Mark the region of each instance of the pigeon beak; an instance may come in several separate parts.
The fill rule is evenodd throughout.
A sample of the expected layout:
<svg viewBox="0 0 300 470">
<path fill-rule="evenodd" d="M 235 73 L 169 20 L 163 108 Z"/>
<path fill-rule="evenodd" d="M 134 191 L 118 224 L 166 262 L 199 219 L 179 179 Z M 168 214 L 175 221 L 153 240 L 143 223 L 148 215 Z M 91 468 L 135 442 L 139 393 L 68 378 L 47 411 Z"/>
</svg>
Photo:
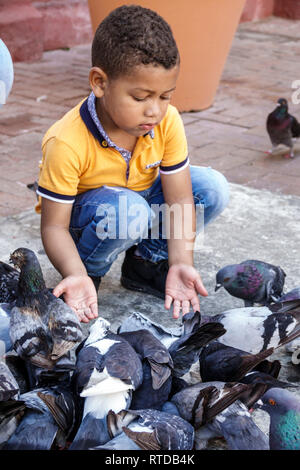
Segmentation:
<svg viewBox="0 0 300 470">
<path fill-rule="evenodd" d="M 215 288 L 215 292 L 219 290 L 222 286 L 223 285 L 219 283 L 217 284 L 216 284 Z"/>
</svg>

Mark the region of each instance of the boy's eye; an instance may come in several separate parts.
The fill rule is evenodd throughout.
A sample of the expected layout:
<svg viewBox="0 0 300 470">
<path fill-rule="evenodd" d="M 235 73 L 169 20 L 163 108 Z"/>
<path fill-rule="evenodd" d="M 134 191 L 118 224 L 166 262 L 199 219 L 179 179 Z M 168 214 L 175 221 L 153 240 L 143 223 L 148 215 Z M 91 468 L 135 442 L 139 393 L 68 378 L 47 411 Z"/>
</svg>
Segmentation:
<svg viewBox="0 0 300 470">
<path fill-rule="evenodd" d="M 133 95 L 133 99 L 140 102 L 141 101 L 143 101 L 147 98 L 142 98 L 134 96 Z"/>
<path fill-rule="evenodd" d="M 169 100 L 172 98 L 169 96 L 161 96 L 161 99 L 165 100 Z"/>
</svg>

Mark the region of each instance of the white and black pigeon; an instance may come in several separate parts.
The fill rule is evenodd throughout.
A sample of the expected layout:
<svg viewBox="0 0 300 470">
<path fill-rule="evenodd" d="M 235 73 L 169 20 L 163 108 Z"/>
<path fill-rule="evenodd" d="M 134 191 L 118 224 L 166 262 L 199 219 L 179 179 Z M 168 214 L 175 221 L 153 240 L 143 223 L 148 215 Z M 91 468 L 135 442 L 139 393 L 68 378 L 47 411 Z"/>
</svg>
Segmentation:
<svg viewBox="0 0 300 470">
<path fill-rule="evenodd" d="M 84 339 L 80 323 L 74 311 L 62 300 L 54 296 L 46 287 L 39 261 L 33 251 L 26 248 L 20 248 L 11 253 L 11 262 L 20 269 L 20 274 L 16 302 L 10 313 L 10 335 L 13 347 L 19 356 L 38 366 L 48 368 L 54 367 L 56 361 Z"/>
<path fill-rule="evenodd" d="M 94 449 L 119 450 L 146 450 L 150 451 L 167 450 L 171 451 L 180 450 L 192 450 L 194 442 L 194 430 L 193 426 L 179 416 L 161 411 L 150 409 L 144 410 L 123 410 L 118 413 L 109 412 L 107 420 L 109 432 L 112 437 L 112 439 L 104 445 Z"/>
<path fill-rule="evenodd" d="M 277 102 L 276 108 L 267 116 L 266 124 L 266 128 L 272 144 L 272 149 L 266 153 L 272 154 L 274 150 L 278 145 L 282 144 L 290 148 L 290 153 L 285 156 L 293 159 L 294 155 L 293 146 L 294 148 L 293 138 L 300 138 L 300 125 L 296 118 L 288 112 L 288 101 L 284 98 L 279 98 Z"/>
<path fill-rule="evenodd" d="M 274 387 L 268 390 L 262 397 L 256 405 L 270 415 L 269 439 L 270 445 L 270 450 L 300 450 L 300 400 L 299 396 L 285 389 Z"/>
<path fill-rule="evenodd" d="M 278 348 L 292 341 L 300 336 L 300 310 L 294 310 L 283 313 L 274 313 L 267 307 L 247 307 L 231 309 L 215 315 L 201 315 L 201 322 L 211 321 L 220 322 L 227 331 L 217 340 L 223 344 L 246 351 L 251 354 L 256 354 L 270 348 Z"/>
<path fill-rule="evenodd" d="M 131 402 L 132 392 L 141 385 L 143 377 L 142 361 L 133 348 L 125 339 L 109 330 L 110 323 L 100 316 L 92 325 L 87 339 L 79 346 L 73 380 L 76 393 L 84 398 L 83 419 L 71 446 L 69 450 L 81 450 L 103 444 L 110 439 L 107 428 L 106 417 L 110 410 L 117 412 L 128 408 Z"/>
<path fill-rule="evenodd" d="M 230 450 L 265 450 L 269 449 L 268 440 L 264 433 L 260 430 L 251 417 L 247 407 L 241 400 L 249 391 L 251 395 L 251 390 L 243 387 L 246 384 L 236 383 L 226 383 L 218 381 L 202 382 L 190 386 L 184 389 L 173 396 L 170 401 L 175 405 L 181 417 L 182 417 L 193 425 L 195 429 L 195 448 L 199 450 L 205 448 L 209 439 L 217 437 L 225 437 Z"/>
<path fill-rule="evenodd" d="M 226 265 L 217 272 L 216 277 L 216 281 L 215 292 L 222 287 L 232 296 L 243 299 L 246 306 L 252 306 L 256 303 L 263 305 L 268 305 L 279 298 L 282 293 L 286 275 L 281 267 L 258 260 L 247 260 L 238 264 Z"/>
</svg>

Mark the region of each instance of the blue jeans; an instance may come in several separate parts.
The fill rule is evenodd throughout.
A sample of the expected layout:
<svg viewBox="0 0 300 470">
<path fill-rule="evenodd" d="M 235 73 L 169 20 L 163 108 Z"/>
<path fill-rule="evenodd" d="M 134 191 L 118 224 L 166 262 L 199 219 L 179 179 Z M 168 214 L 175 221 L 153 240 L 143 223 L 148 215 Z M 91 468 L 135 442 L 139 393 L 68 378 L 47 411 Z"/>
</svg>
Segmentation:
<svg viewBox="0 0 300 470">
<path fill-rule="evenodd" d="M 160 176 L 158 176 L 153 185 L 148 189 L 139 192 L 121 187 L 111 187 L 105 186 L 85 192 L 77 196 L 72 209 L 70 225 L 70 232 L 78 250 L 80 256 L 90 276 L 104 276 L 108 271 L 119 254 L 137 243 L 142 258 L 155 262 L 168 258 L 166 233 L 162 213 L 159 209 L 164 202 Z M 204 208 L 203 221 L 205 225 L 210 222 L 222 212 L 229 200 L 229 190 L 227 181 L 223 175 L 209 167 L 202 167 L 190 166 L 193 193 L 195 206 Z M 158 209 L 158 213 L 153 208 Z"/>
</svg>

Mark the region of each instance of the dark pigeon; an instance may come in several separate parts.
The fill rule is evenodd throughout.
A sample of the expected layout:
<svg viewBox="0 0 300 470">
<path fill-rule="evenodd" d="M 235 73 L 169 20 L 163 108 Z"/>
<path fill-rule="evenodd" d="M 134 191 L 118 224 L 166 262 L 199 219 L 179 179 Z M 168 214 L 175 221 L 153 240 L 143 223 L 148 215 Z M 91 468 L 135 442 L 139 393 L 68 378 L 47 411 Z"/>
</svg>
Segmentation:
<svg viewBox="0 0 300 470">
<path fill-rule="evenodd" d="M 143 410 L 133 410 L 123 410 L 117 414 L 112 412 L 108 413 L 108 424 L 109 432 L 114 438 L 104 445 L 94 449 L 120 450 L 140 450 L 157 451 L 162 450 L 166 451 L 185 450 L 192 450 L 194 442 L 194 430 L 191 424 L 177 415 L 168 413 L 162 411 L 149 409 Z"/>
<path fill-rule="evenodd" d="M 300 137 L 300 125 L 295 117 L 288 113 L 288 103 L 285 98 L 278 99 L 276 108 L 268 115 L 266 122 L 266 126 L 272 145 L 272 149 L 267 153 L 273 153 L 274 149 L 279 145 L 282 144 L 290 148 L 290 153 L 286 156 L 292 158 L 294 157 L 293 146 L 293 138 L 297 138 Z"/>
<path fill-rule="evenodd" d="M 56 361 L 84 338 L 79 321 L 74 311 L 60 299 L 54 296 L 46 287 L 39 261 L 33 251 L 26 248 L 19 248 L 12 253 L 11 262 L 20 269 L 20 273 L 16 303 L 11 310 L 10 317 L 10 334 L 13 347 L 19 356 L 41 367 L 50 368 L 54 367 Z"/>
<path fill-rule="evenodd" d="M 4 262 L 0 261 L 0 303 L 12 303 L 16 300 L 18 284 L 19 276 L 19 272 L 13 267 L 9 265 Z"/>
<path fill-rule="evenodd" d="M 267 391 L 263 396 L 257 405 L 264 410 L 270 415 L 270 425 L 269 434 L 270 450 L 300 450 L 300 398 L 288 390 L 274 387 Z"/>
<path fill-rule="evenodd" d="M 268 305 L 272 302 L 278 300 L 282 293 L 286 275 L 282 268 L 259 260 L 247 260 L 238 264 L 228 265 L 222 268 L 217 272 L 216 279 L 216 284 L 215 291 L 222 287 L 224 287 L 228 293 L 235 297 L 243 299 L 246 306 L 252 306 L 256 303 L 263 305 Z"/>
<path fill-rule="evenodd" d="M 200 371 L 200 375 L 203 382 L 215 380 L 227 382 L 239 382 L 246 374 L 252 370 L 273 353 L 274 349 L 272 348 L 263 351 L 257 354 L 250 354 L 247 352 L 240 349 L 225 345 L 217 341 L 214 341 L 207 345 L 202 351 L 199 359 Z"/>
<path fill-rule="evenodd" d="M 171 390 L 172 382 L 173 360 L 166 347 L 148 330 L 143 329 L 137 331 L 118 333 L 121 337 L 128 341 L 142 360 L 143 372 L 143 377 L 142 384 L 133 392 L 130 409 L 161 409 L 163 403 L 167 400 Z"/>
</svg>

